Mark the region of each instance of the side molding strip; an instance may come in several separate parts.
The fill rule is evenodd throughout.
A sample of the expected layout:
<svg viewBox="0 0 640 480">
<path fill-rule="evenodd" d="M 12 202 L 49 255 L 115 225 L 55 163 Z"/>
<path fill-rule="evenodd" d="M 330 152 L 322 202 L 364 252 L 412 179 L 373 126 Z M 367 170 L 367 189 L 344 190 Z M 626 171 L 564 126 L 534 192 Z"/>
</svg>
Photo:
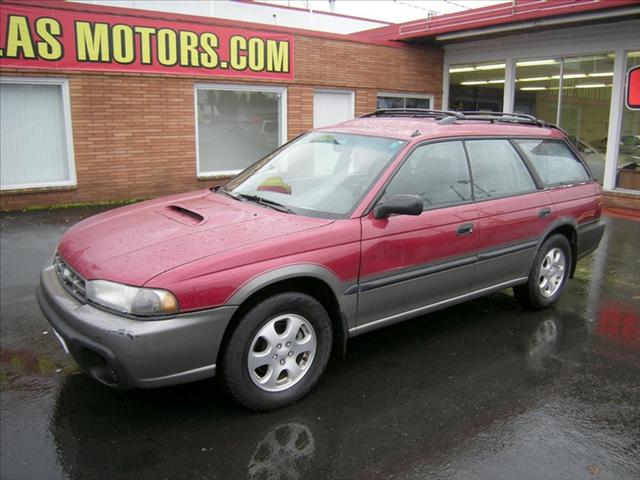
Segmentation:
<svg viewBox="0 0 640 480">
<path fill-rule="evenodd" d="M 355 336 L 388 325 L 399 322 L 405 319 L 416 316 L 421 313 L 426 313 L 432 310 L 440 309 L 452 304 L 461 303 L 461 301 L 475 297 L 481 296 L 488 292 L 500 290 L 526 282 L 529 277 L 521 277 L 512 280 L 484 288 L 455 297 L 447 299 L 420 307 L 404 312 L 393 315 L 349 329 L 350 336 Z"/>
<path fill-rule="evenodd" d="M 477 258 L 481 261 L 497 257 L 503 255 L 509 254 L 535 247 L 538 245 L 538 239 L 528 242 L 503 248 L 497 250 L 493 250 L 485 253 L 480 253 Z"/>
<path fill-rule="evenodd" d="M 425 276 L 472 264 L 478 261 L 482 261 L 514 253 L 536 247 L 540 239 L 536 239 L 525 242 L 496 249 L 488 250 L 475 255 L 424 267 L 406 272 L 390 275 L 385 277 L 367 281 L 353 285 L 344 291 L 344 295 L 349 295 L 360 293 L 398 283 L 419 278 Z"/>
<path fill-rule="evenodd" d="M 451 269 L 475 263 L 477 260 L 477 256 L 472 256 L 464 258 L 422 268 L 404 273 L 389 276 L 384 278 L 373 280 L 360 284 L 359 292 L 361 293 L 370 290 L 410 280 Z"/>
</svg>

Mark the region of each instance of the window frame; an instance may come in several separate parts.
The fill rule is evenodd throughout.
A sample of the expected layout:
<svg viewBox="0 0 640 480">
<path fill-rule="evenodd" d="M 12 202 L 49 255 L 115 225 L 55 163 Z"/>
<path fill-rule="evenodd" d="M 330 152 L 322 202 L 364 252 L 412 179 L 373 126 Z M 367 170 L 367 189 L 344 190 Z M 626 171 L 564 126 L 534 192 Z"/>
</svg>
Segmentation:
<svg viewBox="0 0 640 480">
<path fill-rule="evenodd" d="M 73 130 L 68 79 L 60 77 L 24 77 L 0 76 L 0 84 L 46 85 L 53 85 L 61 88 L 65 134 L 65 139 L 67 155 L 66 159 L 69 173 L 69 179 L 60 181 L 48 182 L 35 182 L 20 184 L 8 185 L 0 184 L 0 190 L 4 192 L 7 191 L 31 189 L 45 189 L 61 187 L 77 187 L 77 177 L 74 146 L 73 139 Z"/>
<path fill-rule="evenodd" d="M 405 106 L 401 108 L 406 108 L 406 98 L 425 99 L 429 99 L 429 109 L 434 109 L 435 96 L 432 94 L 408 93 L 406 92 L 402 93 L 398 92 L 382 91 L 377 93 L 376 98 L 376 109 L 378 109 L 377 102 L 380 97 L 399 97 L 404 99 Z"/>
<path fill-rule="evenodd" d="M 282 86 L 251 84 L 202 83 L 194 83 L 194 111 L 196 163 L 196 178 L 205 180 L 214 179 L 223 179 L 232 177 L 242 172 L 253 164 L 242 168 L 231 170 L 223 170 L 201 171 L 200 166 L 199 138 L 198 99 L 198 90 L 204 90 L 231 91 L 240 92 L 259 92 L 274 93 L 278 94 L 279 139 L 279 144 L 276 150 L 286 144 L 288 135 L 287 114 L 288 110 L 287 105 L 287 86 Z"/>
<path fill-rule="evenodd" d="M 465 149 L 465 153 L 472 183 L 474 182 L 474 176 L 466 146 L 466 140 L 504 140 L 509 142 L 524 165 L 534 184 L 535 190 L 497 197 L 493 197 L 481 199 L 475 198 L 475 189 L 471 188 L 472 196 L 470 200 L 466 202 L 453 205 L 448 205 L 422 210 L 425 212 L 436 210 L 443 208 L 454 208 L 460 206 L 500 199 L 516 197 L 540 192 L 549 189 L 558 187 L 545 187 L 539 180 L 536 173 L 529 164 L 528 160 L 521 153 L 517 146 L 513 145 L 512 140 L 521 139 L 538 139 L 543 140 L 551 138 L 544 136 L 503 136 L 497 135 L 493 136 L 473 135 L 467 136 L 455 136 L 424 140 L 409 147 L 402 160 L 395 168 L 393 172 L 381 187 L 362 213 L 362 217 L 369 215 L 385 194 L 387 186 L 394 178 L 414 151 L 418 148 L 429 144 L 445 142 L 458 141 L 462 142 Z M 556 139 L 566 143 L 563 139 Z"/>
</svg>

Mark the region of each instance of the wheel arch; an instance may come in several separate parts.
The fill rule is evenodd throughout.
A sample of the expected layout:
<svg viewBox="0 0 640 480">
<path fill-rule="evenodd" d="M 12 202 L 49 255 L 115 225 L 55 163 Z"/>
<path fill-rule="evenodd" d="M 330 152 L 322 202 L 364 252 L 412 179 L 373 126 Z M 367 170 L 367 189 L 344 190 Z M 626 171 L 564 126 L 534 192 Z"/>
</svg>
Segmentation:
<svg viewBox="0 0 640 480">
<path fill-rule="evenodd" d="M 313 297 L 322 304 L 329 316 L 332 326 L 334 351 L 344 356 L 346 352 L 346 344 L 348 337 L 349 319 L 355 318 L 355 311 L 356 305 L 354 295 L 344 296 L 341 292 L 345 291 L 349 286 L 342 283 L 328 270 L 318 265 L 295 265 L 267 272 L 249 281 L 236 292 L 232 296 L 226 303 L 239 306 L 226 328 L 221 343 L 221 351 L 227 343 L 228 339 L 244 315 L 250 308 L 264 299 L 274 294 L 289 291 L 305 293 Z"/>
<path fill-rule="evenodd" d="M 559 234 L 565 236 L 570 244 L 571 252 L 571 269 L 568 277 L 573 279 L 577 264 L 577 225 L 574 219 L 568 218 L 561 218 L 549 227 L 539 242 L 538 248 L 550 237 L 555 234 Z"/>
</svg>

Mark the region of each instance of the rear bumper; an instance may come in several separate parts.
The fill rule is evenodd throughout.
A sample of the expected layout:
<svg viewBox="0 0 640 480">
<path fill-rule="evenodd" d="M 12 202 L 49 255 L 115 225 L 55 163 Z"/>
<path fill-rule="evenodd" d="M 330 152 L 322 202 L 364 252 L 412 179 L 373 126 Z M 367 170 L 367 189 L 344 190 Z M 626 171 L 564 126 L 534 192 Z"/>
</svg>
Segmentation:
<svg viewBox="0 0 640 480">
<path fill-rule="evenodd" d="M 604 233 L 605 225 L 602 221 L 599 220 L 578 226 L 577 231 L 577 258 L 580 259 L 596 250 Z"/>
<path fill-rule="evenodd" d="M 40 284 L 35 292 L 41 309 L 57 333 L 62 337 L 75 361 L 88 374 L 99 381 L 110 386 L 122 388 L 147 388 L 164 386 L 197 380 L 215 375 L 216 359 L 224 332 L 237 307 L 222 307 L 206 311 L 182 314 L 168 319 L 144 321 L 130 319 L 79 302 L 66 291 L 58 279 L 53 268 L 49 267 L 42 271 Z"/>
</svg>

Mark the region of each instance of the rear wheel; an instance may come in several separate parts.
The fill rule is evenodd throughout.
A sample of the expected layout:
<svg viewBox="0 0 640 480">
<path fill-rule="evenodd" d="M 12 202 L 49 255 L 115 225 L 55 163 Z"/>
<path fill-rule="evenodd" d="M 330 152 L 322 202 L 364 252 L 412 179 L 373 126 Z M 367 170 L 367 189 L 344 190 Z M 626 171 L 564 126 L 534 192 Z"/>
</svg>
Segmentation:
<svg viewBox="0 0 640 480">
<path fill-rule="evenodd" d="M 567 239 L 562 235 L 557 234 L 551 236 L 544 242 L 536 255 L 527 283 L 513 288 L 514 293 L 518 301 L 526 307 L 534 309 L 541 309 L 549 307 L 557 301 L 565 288 L 572 263 L 571 248 Z"/>
<path fill-rule="evenodd" d="M 239 402 L 249 408 L 257 410 L 269 410 L 284 406 L 297 400 L 306 394 L 317 381 L 327 364 L 331 348 L 332 339 L 331 322 L 324 307 L 314 298 L 306 294 L 297 292 L 287 292 L 272 296 L 256 304 L 245 313 L 230 337 L 222 356 L 222 366 L 221 373 L 225 387 Z"/>
</svg>

